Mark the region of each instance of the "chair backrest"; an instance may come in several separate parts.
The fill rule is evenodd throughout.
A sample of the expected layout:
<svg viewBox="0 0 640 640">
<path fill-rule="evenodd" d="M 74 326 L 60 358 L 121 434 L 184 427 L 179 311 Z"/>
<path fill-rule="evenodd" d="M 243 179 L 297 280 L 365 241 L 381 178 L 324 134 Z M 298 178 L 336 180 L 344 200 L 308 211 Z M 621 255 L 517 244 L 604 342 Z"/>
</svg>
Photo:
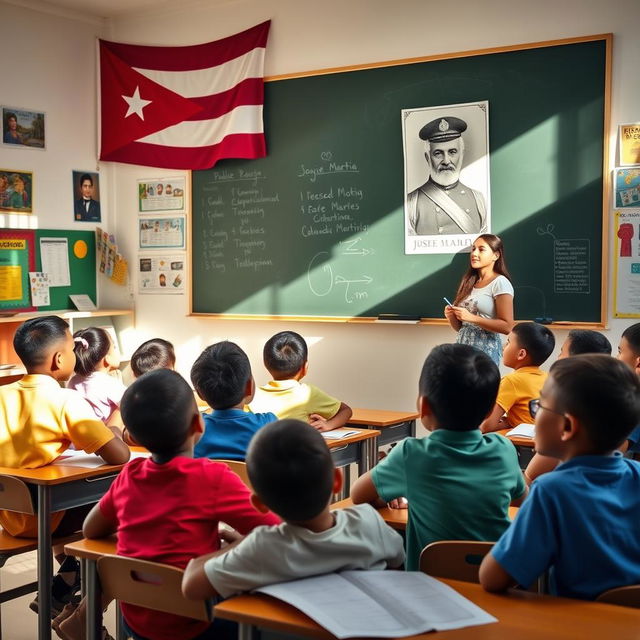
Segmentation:
<svg viewBox="0 0 640 640">
<path fill-rule="evenodd" d="M 631 585 L 623 587 L 614 588 L 604 592 L 597 597 L 595 601 L 606 603 L 636 608 L 640 608 L 640 585 Z"/>
<path fill-rule="evenodd" d="M 247 473 L 246 464 L 244 461 L 239 461 L 224 459 L 215 459 L 216 463 L 217 462 L 223 463 L 228 466 L 231 471 L 238 475 L 245 485 L 250 489 L 253 489 L 251 484 Z"/>
<path fill-rule="evenodd" d="M 21 480 L 12 476 L 0 475 L 0 509 L 4 509 L 17 512 L 33 515 L 35 512 L 31 495 L 28 486 Z"/>
<path fill-rule="evenodd" d="M 464 541 L 439 541 L 427 545 L 423 550 L 420 557 L 420 571 L 435 577 L 453 579 L 477 583 L 479 582 L 479 567 L 484 557 L 492 548 L 494 542 Z"/>
<path fill-rule="evenodd" d="M 182 595 L 181 586 L 184 571 L 178 568 L 145 560 L 115 556 L 105 556 L 97 560 L 97 569 L 102 589 L 105 596 L 122 602 L 204 621 L 211 621 L 211 607 L 209 602 L 189 600 Z"/>
</svg>

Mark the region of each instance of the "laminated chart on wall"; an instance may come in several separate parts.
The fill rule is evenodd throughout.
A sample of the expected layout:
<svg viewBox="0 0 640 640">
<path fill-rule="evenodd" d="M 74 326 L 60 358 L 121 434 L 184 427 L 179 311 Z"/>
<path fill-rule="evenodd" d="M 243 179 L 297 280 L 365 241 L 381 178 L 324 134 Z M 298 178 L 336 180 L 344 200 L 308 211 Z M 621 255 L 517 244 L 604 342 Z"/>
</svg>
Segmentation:
<svg viewBox="0 0 640 640">
<path fill-rule="evenodd" d="M 640 208 L 633 211 L 616 211 L 614 267 L 615 272 L 614 279 L 614 317 L 640 318 Z"/>
<path fill-rule="evenodd" d="M 29 272 L 35 271 L 35 251 L 34 244 L 35 235 L 33 231 L 17 230 L 0 230 L 0 313 L 9 313 L 34 309 L 30 299 Z"/>
</svg>

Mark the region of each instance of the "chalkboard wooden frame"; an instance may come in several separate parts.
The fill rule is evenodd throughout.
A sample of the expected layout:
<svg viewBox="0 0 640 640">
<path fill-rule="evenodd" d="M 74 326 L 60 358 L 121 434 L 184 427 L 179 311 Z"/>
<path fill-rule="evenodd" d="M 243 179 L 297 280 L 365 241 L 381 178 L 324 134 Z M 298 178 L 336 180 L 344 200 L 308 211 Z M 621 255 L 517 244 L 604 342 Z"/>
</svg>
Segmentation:
<svg viewBox="0 0 640 640">
<path fill-rule="evenodd" d="M 610 174 L 609 159 L 611 98 L 612 52 L 613 35 L 609 33 L 587 36 L 570 38 L 459 52 L 357 65 L 332 68 L 269 77 L 264 80 L 270 82 L 327 75 L 421 63 L 489 55 L 497 53 L 515 52 L 574 44 L 602 41 L 605 48 L 603 106 L 602 168 L 602 207 L 600 247 L 600 320 L 580 321 L 557 321 L 552 324 L 565 328 L 606 328 L 608 301 L 607 293 L 608 285 L 608 269 L 609 257 L 608 250 L 610 187 Z M 331 316 L 312 315 L 223 313 L 198 311 L 194 309 L 193 276 L 189 290 L 189 315 L 229 320 L 262 320 L 318 322 L 339 322 L 368 323 L 376 321 L 375 317 L 329 315 Z M 191 187 L 191 213 L 188 217 L 189 227 L 188 261 L 193 275 L 194 265 L 193 247 L 194 243 L 192 218 L 194 209 L 195 188 Z M 447 325 L 445 318 L 425 317 L 418 324 Z M 193 173 L 190 182 L 193 186 Z"/>
</svg>

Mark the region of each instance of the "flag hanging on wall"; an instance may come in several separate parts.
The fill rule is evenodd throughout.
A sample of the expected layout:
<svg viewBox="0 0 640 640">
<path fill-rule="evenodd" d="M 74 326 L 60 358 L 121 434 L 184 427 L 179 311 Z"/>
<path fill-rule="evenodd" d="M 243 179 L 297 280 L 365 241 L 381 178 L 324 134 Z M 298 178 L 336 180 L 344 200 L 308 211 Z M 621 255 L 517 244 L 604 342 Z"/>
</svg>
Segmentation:
<svg viewBox="0 0 640 640">
<path fill-rule="evenodd" d="M 184 47 L 161 47 L 123 44 L 100 40 L 101 134 L 100 160 L 176 169 L 203 169 L 212 167 L 222 158 L 259 158 L 266 154 L 262 119 L 264 54 L 270 25 L 268 21 L 245 31 L 214 42 Z"/>
</svg>

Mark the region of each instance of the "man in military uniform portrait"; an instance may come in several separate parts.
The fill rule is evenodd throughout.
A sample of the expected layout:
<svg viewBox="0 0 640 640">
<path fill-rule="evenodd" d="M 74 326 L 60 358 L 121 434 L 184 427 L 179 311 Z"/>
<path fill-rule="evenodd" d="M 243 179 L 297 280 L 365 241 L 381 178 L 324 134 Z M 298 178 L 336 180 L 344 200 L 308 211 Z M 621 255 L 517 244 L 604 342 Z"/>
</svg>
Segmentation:
<svg viewBox="0 0 640 640">
<path fill-rule="evenodd" d="M 407 194 L 407 235 L 430 236 L 460 234 L 479 234 L 487 231 L 487 213 L 485 201 L 482 193 L 467 186 L 460 181 L 460 174 L 464 164 L 465 142 L 463 134 L 467 129 L 467 122 L 455 116 L 443 116 L 430 121 L 419 130 L 419 138 L 425 142 L 425 157 L 429 166 L 430 174 L 426 182 Z"/>
</svg>

